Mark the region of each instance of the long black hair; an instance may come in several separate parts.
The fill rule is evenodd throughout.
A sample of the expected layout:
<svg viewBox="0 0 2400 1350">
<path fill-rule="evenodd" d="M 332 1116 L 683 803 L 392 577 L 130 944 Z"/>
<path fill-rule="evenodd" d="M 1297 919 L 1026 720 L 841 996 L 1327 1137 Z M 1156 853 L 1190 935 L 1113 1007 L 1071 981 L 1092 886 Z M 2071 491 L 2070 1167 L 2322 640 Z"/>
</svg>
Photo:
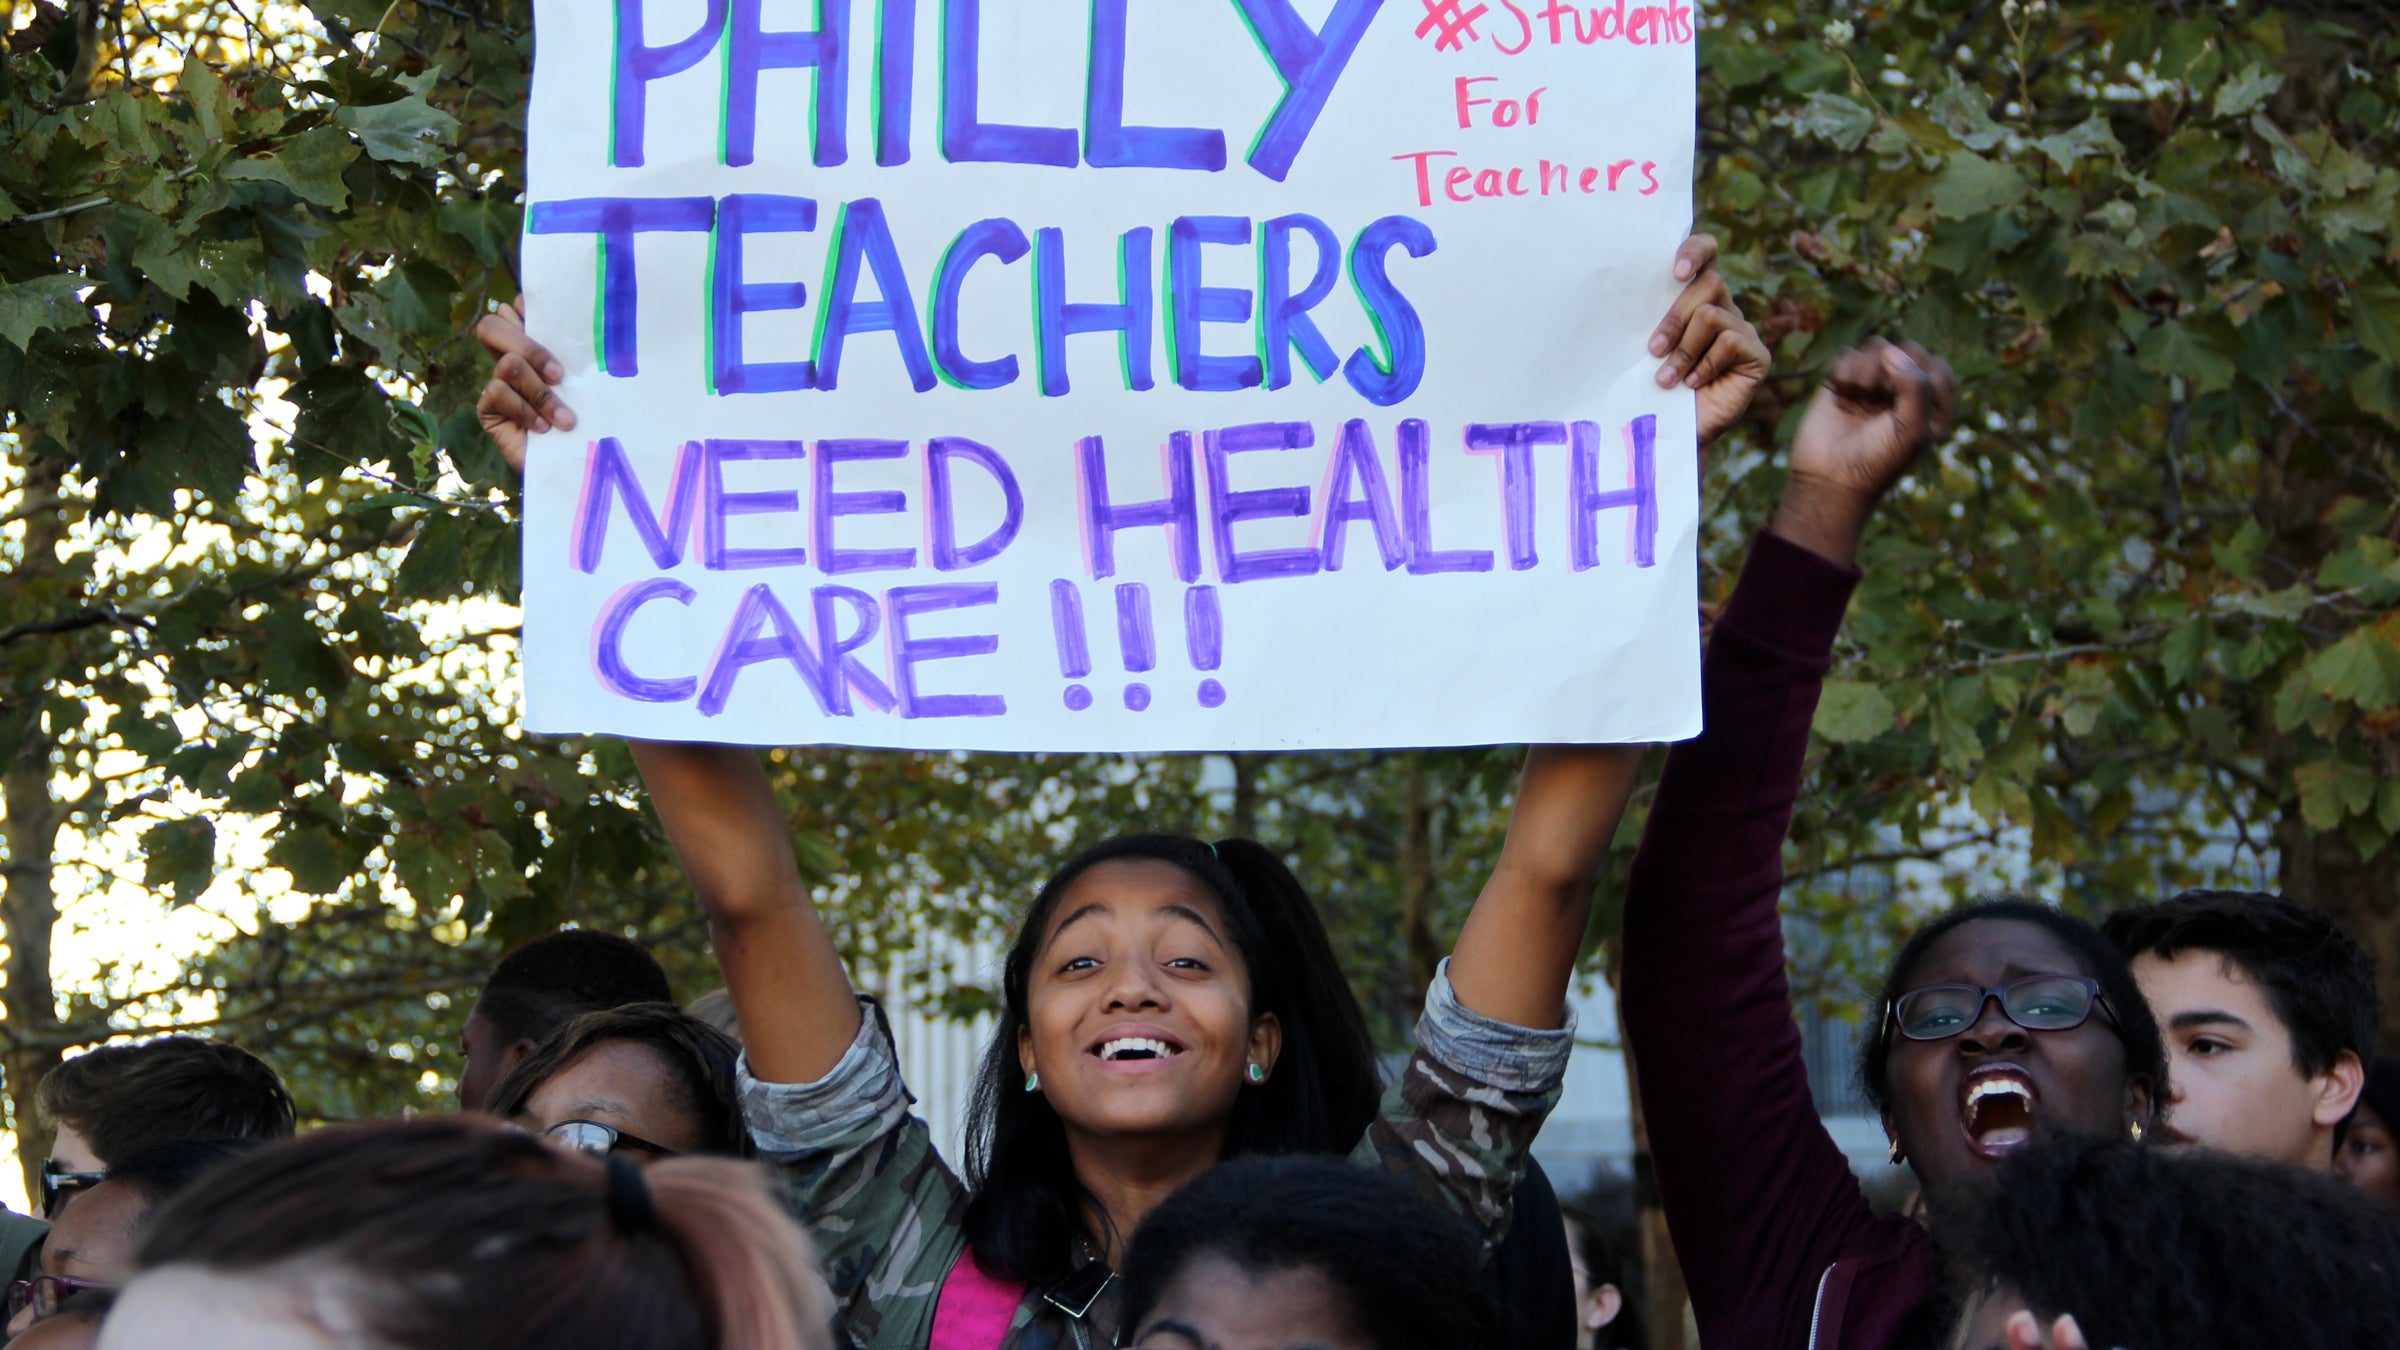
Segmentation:
<svg viewBox="0 0 2400 1350">
<path fill-rule="evenodd" d="M 2100 985 L 2124 1045 L 2128 1081 L 2143 1081 L 2149 1086 L 2155 1109 L 2163 1109 L 2168 1082 L 2168 1061 L 2162 1034 L 2122 952 L 2089 922 L 2025 897 L 2002 895 L 1958 905 L 1917 931 L 1892 961 L 1874 1010 L 1876 1021 L 1860 1050 L 1859 1079 L 1871 1104 L 1881 1111 L 1890 1105 L 1888 1022 L 1895 999 L 1904 992 L 1934 942 L 1966 923 L 1983 920 L 2025 923 L 2047 931 L 2080 957 L 2086 975 Z"/>
<path fill-rule="evenodd" d="M 1249 976 L 1251 1017 L 1274 1014 L 1281 1024 L 1281 1053 L 1267 1082 L 1240 1092 L 1225 1137 L 1225 1156 L 1255 1153 L 1331 1153 L 1347 1151 L 1361 1136 L 1376 1111 L 1380 1089 L 1372 1041 L 1314 906 L 1290 869 L 1267 847 L 1243 838 L 1206 842 L 1183 834 L 1136 834 L 1105 841 L 1070 860 L 1048 880 L 1024 916 L 1003 968 L 1003 1006 L 973 1090 L 966 1140 L 967 1179 L 972 1192 L 963 1222 L 973 1257 L 991 1275 L 1042 1285 L 1071 1272 L 1073 1241 L 1087 1234 L 1083 1216 L 1091 1197 L 1074 1173 L 1062 1122 L 1044 1095 L 1021 1091 L 1017 1044 L 1028 1023 L 1028 997 L 1034 957 L 1063 894 L 1091 868 L 1111 861 L 1156 861 L 1175 866 L 1197 880 L 1216 900 Z"/>
</svg>

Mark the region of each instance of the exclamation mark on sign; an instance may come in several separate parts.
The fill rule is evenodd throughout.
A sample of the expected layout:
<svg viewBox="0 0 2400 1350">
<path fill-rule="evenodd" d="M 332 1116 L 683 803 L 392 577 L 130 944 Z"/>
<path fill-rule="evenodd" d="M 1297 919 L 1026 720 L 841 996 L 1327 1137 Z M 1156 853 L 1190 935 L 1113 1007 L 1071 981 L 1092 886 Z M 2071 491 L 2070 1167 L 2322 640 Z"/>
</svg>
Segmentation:
<svg viewBox="0 0 2400 1350">
<path fill-rule="evenodd" d="M 1051 591 L 1055 639 L 1062 676 L 1071 681 L 1084 679 L 1092 672 L 1086 640 L 1083 610 L 1079 592 L 1071 580 L 1053 580 Z M 1079 712 L 1089 708 L 1094 700 L 1090 690 L 1080 683 L 1070 683 L 1064 692 L 1064 704 L 1070 710 Z"/>
<path fill-rule="evenodd" d="M 1187 647 L 1193 667 L 1198 671 L 1213 672 L 1222 666 L 1223 626 L 1216 588 L 1212 586 L 1197 586 L 1187 589 L 1185 607 Z M 1216 709 L 1226 701 L 1226 690 L 1215 678 L 1203 678 L 1198 685 L 1198 702 L 1205 708 Z"/>
<path fill-rule="evenodd" d="M 1135 674 L 1146 673 L 1155 667 L 1155 647 L 1148 587 L 1142 583 L 1126 583 L 1116 587 L 1118 632 L 1125 670 Z M 1152 700 L 1151 690 L 1145 683 L 1133 682 L 1126 686 L 1123 697 L 1126 709 L 1137 712 L 1146 711 Z"/>
</svg>

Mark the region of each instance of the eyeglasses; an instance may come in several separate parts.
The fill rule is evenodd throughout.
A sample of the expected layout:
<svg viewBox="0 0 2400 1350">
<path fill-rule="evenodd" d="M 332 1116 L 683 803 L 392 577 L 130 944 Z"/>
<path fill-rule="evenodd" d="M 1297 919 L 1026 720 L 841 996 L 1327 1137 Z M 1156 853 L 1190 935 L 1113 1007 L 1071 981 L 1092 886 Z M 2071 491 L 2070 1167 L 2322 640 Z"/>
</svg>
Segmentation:
<svg viewBox="0 0 2400 1350">
<path fill-rule="evenodd" d="M 630 1149 L 661 1157 L 678 1157 L 678 1151 L 646 1140 L 614 1127 L 590 1120 L 568 1120 L 541 1131 L 542 1137 L 567 1150 L 601 1158 L 621 1149 Z"/>
<path fill-rule="evenodd" d="M 1980 1018 L 1986 1001 L 1997 998 L 2007 1019 L 2027 1031 L 2059 1032 L 2083 1026 L 2096 1008 L 2106 1013 L 2112 1025 L 2118 1020 L 2096 982 L 2082 976 L 2039 974 L 1997 988 L 1965 984 L 1938 984 L 1907 991 L 1891 1002 L 1886 1026 L 1913 1041 L 1939 1041 L 1959 1035 Z"/>
<path fill-rule="evenodd" d="M 75 1295 L 91 1292 L 113 1292 L 117 1286 L 112 1283 L 64 1276 L 42 1275 L 29 1280 L 14 1281 L 7 1286 L 7 1308 L 9 1320 L 13 1321 L 29 1307 L 33 1309 L 35 1322 L 48 1319 L 62 1310 Z"/>
<path fill-rule="evenodd" d="M 62 1168 L 56 1159 L 46 1158 L 42 1165 L 40 1182 L 42 1207 L 45 1216 L 54 1220 L 72 1195 L 106 1181 L 108 1174 L 106 1170 L 76 1172 Z"/>
</svg>

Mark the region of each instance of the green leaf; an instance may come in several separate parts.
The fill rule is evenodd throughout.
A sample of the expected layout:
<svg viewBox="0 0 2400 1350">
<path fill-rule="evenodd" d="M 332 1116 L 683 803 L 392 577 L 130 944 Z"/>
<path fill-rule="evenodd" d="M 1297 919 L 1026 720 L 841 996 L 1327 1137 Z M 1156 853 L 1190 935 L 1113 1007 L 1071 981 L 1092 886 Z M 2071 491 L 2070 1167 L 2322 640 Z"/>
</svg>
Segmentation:
<svg viewBox="0 0 2400 1350">
<path fill-rule="evenodd" d="M 2194 618 L 2177 627 L 2161 644 L 2160 654 L 2161 668 L 2171 688 L 2188 687 L 2197 671 L 2213 635 L 2212 625 L 2204 618 Z"/>
<path fill-rule="evenodd" d="M 2300 795 L 2303 815 L 2310 827 L 2320 833 L 2338 828 L 2347 817 L 2375 807 L 2379 784 L 2376 774 L 2365 766 L 2333 761 L 2297 765 L 2292 774 Z"/>
<path fill-rule="evenodd" d="M 2378 791 L 2377 810 L 2377 820 L 2387 832 L 2400 833 L 2400 778 L 2383 782 Z"/>
<path fill-rule="evenodd" d="M 2265 531 L 2255 519 L 2245 519 L 2233 538 L 2217 546 L 2214 552 L 2218 565 L 2231 576 L 2244 580 L 2254 580 L 2258 575 L 2267 542 Z"/>
<path fill-rule="evenodd" d="M 2283 77 L 2253 64 L 2245 71 L 2219 86 L 2214 105 L 2214 115 L 2220 118 L 2243 117 L 2258 109 L 2282 86 Z"/>
<path fill-rule="evenodd" d="M 2189 381 L 2195 393 L 2217 393 L 2231 388 L 2238 370 L 2232 352 L 2238 350 L 2238 340 L 2230 343 L 2205 320 L 2169 320 L 2153 326 L 2135 343 L 2136 364 L 2156 374 L 2180 376 Z"/>
<path fill-rule="evenodd" d="M 2033 143 L 2061 172 L 2069 170 L 2086 158 L 2102 154 L 2117 156 L 2123 154 L 2123 146 L 2116 138 L 2105 116 L 2097 113 L 2068 131 L 2041 138 Z"/>
<path fill-rule="evenodd" d="M 283 185 L 304 200 L 337 211 L 348 202 L 348 189 L 342 173 L 357 156 L 357 149 L 348 136 L 335 127 L 321 126 L 301 134 L 279 151 L 261 158 L 238 160 L 226 167 L 225 176 L 232 179 L 267 181 Z"/>
<path fill-rule="evenodd" d="M 327 895 L 338 891 L 348 877 L 349 866 L 342 849 L 332 833 L 322 825 L 308 824 L 285 828 L 269 849 L 267 859 L 271 865 L 283 868 L 290 874 L 294 888 L 305 893 Z"/>
<path fill-rule="evenodd" d="M 1876 122 L 1876 115 L 1872 109 L 1844 96 L 1819 91 L 1807 95 L 1800 110 L 1789 115 L 1789 124 L 1800 134 L 1822 138 L 1845 150 L 1855 150 L 1862 144 Z"/>
<path fill-rule="evenodd" d="M 2351 394 L 2361 409 L 2381 418 L 2396 427 L 2400 427 L 2400 367 L 2387 359 L 2361 369 L 2351 384 Z"/>
<path fill-rule="evenodd" d="M 1962 219 L 2015 205 L 2025 197 L 2029 186 L 2013 165 L 1964 150 L 1951 154 L 1933 186 L 1932 203 L 1937 215 L 1952 219 Z"/>
<path fill-rule="evenodd" d="M 451 320 L 451 301 L 459 289 L 456 279 L 438 265 L 422 259 L 411 259 L 388 274 L 375 289 L 387 300 L 387 315 L 403 328 L 426 335 L 450 333 L 458 327 Z"/>
<path fill-rule="evenodd" d="M 194 111 L 203 138 L 208 142 L 223 142 L 236 115 L 237 108 L 223 80 L 195 52 L 187 56 L 177 79 L 177 86 Z"/>
<path fill-rule="evenodd" d="M 215 877 L 215 828 L 209 819 L 197 816 L 179 820 L 160 821 L 142 834 L 141 851 L 145 858 L 145 885 L 155 891 L 169 891 L 177 904 L 191 904 L 212 884 Z"/>
<path fill-rule="evenodd" d="M 2400 288 L 2387 273 L 2377 270 L 2352 285 L 2350 311 L 2360 343 L 2386 361 L 2400 362 Z"/>
<path fill-rule="evenodd" d="M 1814 720 L 1814 731 L 1826 740 L 1838 743 L 1870 740 L 1887 732 L 1896 724 L 1896 711 L 1881 687 L 1874 684 L 1846 681 L 1829 681 L 1824 686 Z"/>
<path fill-rule="evenodd" d="M 1991 97 L 1981 89 L 1968 85 L 1956 67 L 1947 67 L 1947 84 L 1927 101 L 1926 110 L 1936 123 L 1968 147 L 1979 151 L 1992 149 L 2004 140 L 2008 133 L 1990 119 Z"/>
<path fill-rule="evenodd" d="M 2400 701 L 2400 654 L 2371 629 L 2358 629 L 2318 652 L 2310 662 L 2309 673 L 2317 689 L 2331 698 L 2347 701 L 2369 711 L 2379 711 Z"/>
<path fill-rule="evenodd" d="M 77 275 L 64 274 L 34 278 L 14 285 L 0 286 L 0 336 L 22 351 L 27 350 L 34 335 L 42 330 L 90 324 L 91 314 L 78 298 L 78 293 L 92 283 Z"/>
<path fill-rule="evenodd" d="M 439 598 L 458 595 L 464 580 L 464 533 L 456 517 L 447 512 L 429 512 L 398 571 L 394 584 L 403 595 L 421 598 Z"/>
<path fill-rule="evenodd" d="M 435 167 L 446 158 L 458 129 L 458 120 L 446 112 L 431 107 L 421 93 L 394 102 L 368 107 L 342 107 L 335 115 L 337 122 L 357 135 L 367 154 L 380 161 Z"/>
</svg>

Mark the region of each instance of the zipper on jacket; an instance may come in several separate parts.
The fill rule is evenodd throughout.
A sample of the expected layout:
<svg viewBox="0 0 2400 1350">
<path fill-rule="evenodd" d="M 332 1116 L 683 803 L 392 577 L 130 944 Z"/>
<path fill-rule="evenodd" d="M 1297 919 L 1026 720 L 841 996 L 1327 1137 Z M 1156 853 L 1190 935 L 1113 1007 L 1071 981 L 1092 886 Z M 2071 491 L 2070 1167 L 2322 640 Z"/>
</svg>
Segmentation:
<svg viewBox="0 0 2400 1350">
<path fill-rule="evenodd" d="M 1812 1317 L 1807 1350 L 1819 1350 L 1819 1339 L 1821 1331 L 1825 1296 L 1833 1273 L 1838 1266 L 1838 1262 L 1828 1266 L 1821 1275 L 1812 1307 Z"/>
</svg>

